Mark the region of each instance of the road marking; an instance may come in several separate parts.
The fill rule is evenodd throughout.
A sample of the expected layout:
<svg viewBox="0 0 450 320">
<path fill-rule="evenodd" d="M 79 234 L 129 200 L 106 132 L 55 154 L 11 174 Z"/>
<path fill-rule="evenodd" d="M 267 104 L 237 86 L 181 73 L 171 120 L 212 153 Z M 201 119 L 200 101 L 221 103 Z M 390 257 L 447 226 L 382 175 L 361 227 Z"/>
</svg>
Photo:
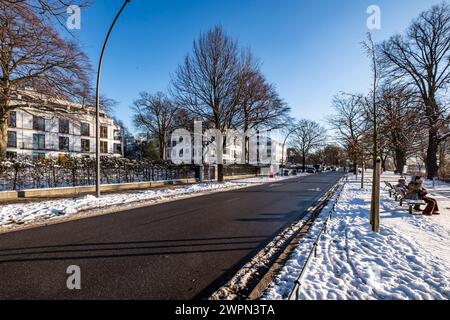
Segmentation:
<svg viewBox="0 0 450 320">
<path fill-rule="evenodd" d="M 270 185 L 269 184 L 269 188 L 276 187 L 274 186 L 278 186 L 281 184 L 275 183 Z"/>
</svg>

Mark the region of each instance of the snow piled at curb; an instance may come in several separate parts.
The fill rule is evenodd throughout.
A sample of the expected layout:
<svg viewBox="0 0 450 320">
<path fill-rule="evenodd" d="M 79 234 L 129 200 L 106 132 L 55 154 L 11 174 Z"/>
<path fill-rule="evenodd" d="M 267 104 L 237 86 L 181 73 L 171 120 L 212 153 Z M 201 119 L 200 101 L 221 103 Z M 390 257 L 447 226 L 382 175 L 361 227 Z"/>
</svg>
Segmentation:
<svg viewBox="0 0 450 320">
<path fill-rule="evenodd" d="M 309 213 L 298 222 L 293 224 L 274 239 L 263 249 L 237 272 L 229 282 L 217 290 L 208 300 L 233 300 L 237 298 L 237 293 L 246 288 L 249 283 L 255 275 L 258 275 L 258 271 L 263 267 L 268 267 L 274 254 L 279 250 L 279 248 L 285 244 L 287 240 L 300 230 L 311 217 L 312 213 Z"/>
<path fill-rule="evenodd" d="M 202 193 L 215 192 L 235 188 L 242 188 L 254 185 L 274 182 L 295 177 L 279 177 L 273 178 L 263 177 L 261 178 L 255 178 L 230 181 L 223 183 L 202 183 L 167 189 L 148 190 L 144 191 L 130 193 L 110 194 L 97 198 L 91 195 L 68 199 L 63 199 L 26 203 L 19 203 L 0 206 L 0 229 L 18 225 L 29 224 L 39 221 L 54 219 L 76 214 L 88 210 L 97 209 L 146 201 L 152 201 L 156 203 L 161 200 L 187 196 Z"/>
<path fill-rule="evenodd" d="M 350 181 L 344 188 L 332 219 L 328 224 L 328 233 L 323 235 L 319 244 L 318 257 L 312 260 L 303 281 L 298 299 L 303 300 L 361 300 L 376 299 L 380 300 L 433 299 L 450 299 L 450 259 L 449 255 L 450 239 L 449 199 L 444 197 L 438 198 L 443 209 L 442 216 L 429 217 L 418 215 L 410 216 L 405 208 L 399 208 L 397 203 L 388 197 L 387 191 L 383 191 L 381 197 L 381 231 L 378 235 L 371 231 L 369 221 L 371 188 L 360 189 L 359 181 Z M 308 235 L 295 251 L 293 255 L 265 293 L 264 299 L 274 300 L 287 299 L 301 270 L 328 213 L 325 209 Z"/>
</svg>

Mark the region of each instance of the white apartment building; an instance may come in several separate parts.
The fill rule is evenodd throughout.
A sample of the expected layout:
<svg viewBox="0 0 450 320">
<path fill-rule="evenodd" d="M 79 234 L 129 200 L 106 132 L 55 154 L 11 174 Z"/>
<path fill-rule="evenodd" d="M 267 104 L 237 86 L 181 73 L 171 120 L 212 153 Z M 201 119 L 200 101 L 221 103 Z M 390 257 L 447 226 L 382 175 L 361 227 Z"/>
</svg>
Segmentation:
<svg viewBox="0 0 450 320">
<path fill-rule="evenodd" d="M 249 151 L 252 155 L 249 164 L 254 165 L 267 165 L 269 164 L 277 167 L 281 164 L 283 156 L 283 149 L 282 143 L 272 137 L 271 132 L 260 131 L 252 137 L 250 137 L 249 145 L 250 149 Z M 178 159 L 185 157 L 187 163 L 193 159 L 193 135 L 189 141 L 185 141 L 181 138 L 169 141 L 168 154 L 168 159 L 171 160 L 175 157 Z M 234 136 L 232 141 L 225 141 L 225 146 L 222 157 L 223 163 L 224 165 L 242 163 L 242 158 L 243 150 L 241 137 L 237 136 Z M 203 159 L 205 164 L 217 164 L 216 147 L 214 142 L 204 147 Z M 180 146 L 183 150 L 183 154 L 176 154 L 176 152 L 180 152 Z M 178 146 L 178 148 L 173 147 Z M 286 155 L 286 150 L 284 152 Z"/>
<path fill-rule="evenodd" d="M 7 156 L 14 158 L 18 156 L 41 157 L 60 157 L 64 155 L 86 157 L 95 157 L 95 109 L 67 102 L 68 113 L 54 113 L 38 107 L 22 107 L 10 112 L 8 120 L 8 139 Z M 101 154 L 119 157 L 123 155 L 122 129 L 109 117 L 102 111 L 100 115 L 100 146 Z"/>
</svg>

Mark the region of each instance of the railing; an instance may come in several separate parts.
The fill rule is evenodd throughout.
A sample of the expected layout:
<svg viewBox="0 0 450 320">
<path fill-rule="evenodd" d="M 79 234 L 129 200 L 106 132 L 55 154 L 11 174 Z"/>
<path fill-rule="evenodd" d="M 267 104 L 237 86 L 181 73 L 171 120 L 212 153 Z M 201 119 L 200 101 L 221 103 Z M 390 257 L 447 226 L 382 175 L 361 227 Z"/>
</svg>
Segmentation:
<svg viewBox="0 0 450 320">
<path fill-rule="evenodd" d="M 288 300 L 298 300 L 299 298 L 303 279 L 308 269 L 308 267 L 313 257 L 316 258 L 318 253 L 317 251 L 322 235 L 327 233 L 328 222 L 332 219 L 333 214 L 336 210 L 336 206 L 340 198 L 341 193 L 343 186 L 342 184 L 339 189 L 336 193 L 336 197 L 334 200 L 333 206 L 327 216 L 324 222 L 324 226 L 322 228 L 319 232 L 315 240 L 309 253 L 305 263 L 299 275 L 294 283 L 294 287 L 290 293 Z M 341 180 L 341 182 L 348 179 L 348 175 Z"/>
<path fill-rule="evenodd" d="M 85 186 L 94 185 L 95 181 L 95 168 L 93 159 L 75 158 L 69 158 L 59 161 L 56 159 L 44 158 L 42 159 L 11 160 L 0 162 L 0 191 L 8 191 L 30 189 Z M 145 182 L 196 178 L 195 167 L 190 165 L 178 166 L 167 163 L 154 163 L 150 161 L 145 161 L 141 162 L 128 160 L 104 157 L 102 160 L 101 175 L 102 179 L 101 184 L 107 184 Z"/>
<path fill-rule="evenodd" d="M 7 191 L 63 187 L 89 186 L 95 184 L 95 166 L 94 159 L 88 158 L 69 157 L 65 159 L 44 158 L 40 159 L 13 159 L 5 161 L 0 161 L 0 191 Z M 199 168 L 203 168 L 203 180 L 208 181 L 217 179 L 215 166 L 207 165 L 200 167 L 193 165 L 177 165 L 167 162 L 162 163 L 146 160 L 132 160 L 109 157 L 102 157 L 101 172 L 102 184 L 109 184 L 143 182 L 162 181 L 184 179 L 200 178 Z M 255 174 L 259 171 L 258 167 L 244 166 L 225 166 L 225 176 Z"/>
</svg>

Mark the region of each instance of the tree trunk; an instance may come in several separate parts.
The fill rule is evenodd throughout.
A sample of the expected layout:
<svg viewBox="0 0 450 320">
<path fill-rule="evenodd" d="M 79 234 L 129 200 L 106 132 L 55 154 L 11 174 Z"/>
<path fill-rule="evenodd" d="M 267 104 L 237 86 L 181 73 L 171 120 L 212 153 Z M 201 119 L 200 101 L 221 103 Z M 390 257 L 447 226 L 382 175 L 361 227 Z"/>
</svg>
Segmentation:
<svg viewBox="0 0 450 320">
<path fill-rule="evenodd" d="M 436 127 L 437 122 L 439 117 L 438 110 L 438 106 L 433 94 L 430 93 L 430 98 L 425 99 L 426 110 L 426 114 L 429 121 L 428 136 L 428 145 L 426 159 L 425 163 L 427 172 L 427 178 L 432 179 L 437 176 L 438 170 L 437 158 L 438 148 L 438 131 Z"/>
<path fill-rule="evenodd" d="M 217 173 L 218 173 L 217 180 L 219 182 L 223 182 L 224 180 L 224 165 L 222 164 L 218 164 Z"/>
<path fill-rule="evenodd" d="M 8 141 L 8 118 L 7 113 L 6 115 L 0 116 L 0 159 L 4 159 L 6 156 L 7 147 Z"/>
<path fill-rule="evenodd" d="M 161 160 L 166 161 L 167 160 L 166 147 L 164 143 L 162 145 L 161 143 L 160 150 L 160 158 Z"/>
<path fill-rule="evenodd" d="M 381 166 L 382 172 L 385 172 L 386 170 L 386 165 L 387 157 L 381 157 Z"/>
<path fill-rule="evenodd" d="M 438 170 L 437 158 L 438 148 L 437 137 L 437 133 L 435 128 L 430 128 L 429 130 L 428 145 L 426 161 L 427 177 L 428 179 L 432 179 L 437 176 Z"/>
<path fill-rule="evenodd" d="M 302 159 L 303 173 L 307 172 L 306 171 L 306 155 L 304 151 L 302 154 Z"/>
<path fill-rule="evenodd" d="M 4 79 L 6 79 L 3 84 L 2 93 L 2 97 L 0 100 L 0 159 L 5 159 L 6 155 L 8 140 L 8 110 L 10 99 L 10 90 L 9 86 L 10 84 L 8 80 L 8 74 L 4 74 Z"/>
<path fill-rule="evenodd" d="M 406 165 L 406 156 L 404 151 L 399 149 L 396 149 L 395 152 L 395 161 L 396 169 L 397 173 L 404 173 L 403 170 L 403 169 Z"/>
</svg>

